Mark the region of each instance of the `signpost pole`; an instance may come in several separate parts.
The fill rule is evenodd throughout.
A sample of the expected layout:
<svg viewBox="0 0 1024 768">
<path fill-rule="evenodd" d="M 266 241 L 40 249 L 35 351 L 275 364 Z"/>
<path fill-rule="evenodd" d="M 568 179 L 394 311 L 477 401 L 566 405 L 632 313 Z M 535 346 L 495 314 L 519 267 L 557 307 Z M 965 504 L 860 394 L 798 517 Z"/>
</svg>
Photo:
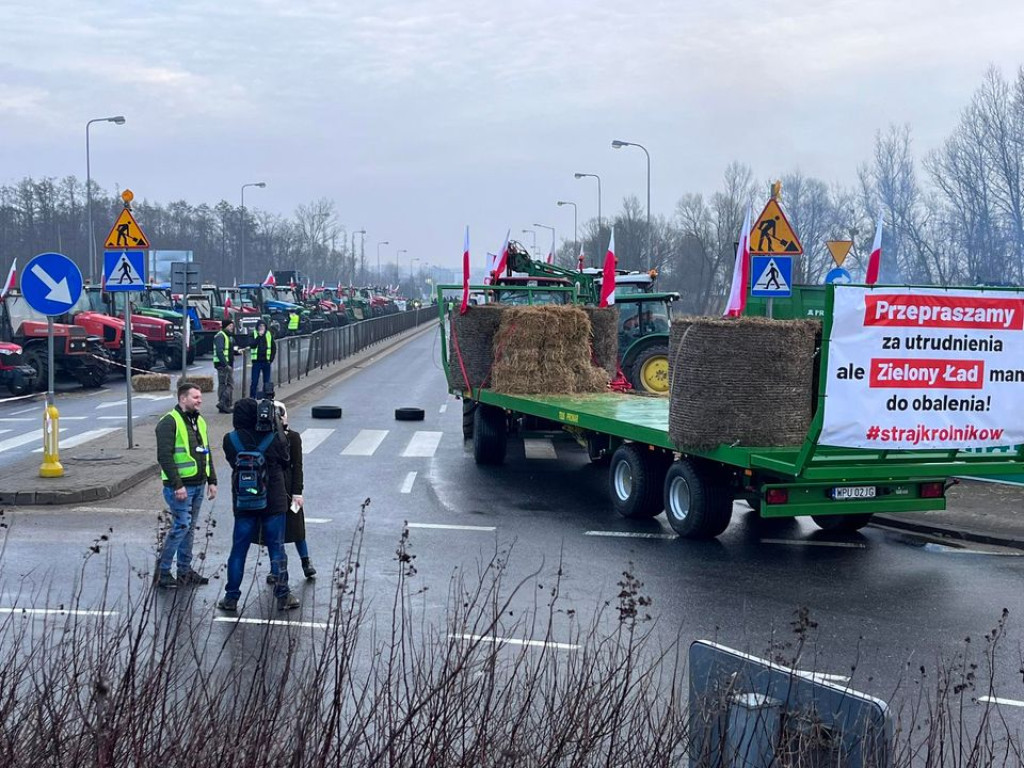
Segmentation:
<svg viewBox="0 0 1024 768">
<path fill-rule="evenodd" d="M 43 460 L 40 470 L 40 477 L 63 477 L 64 469 L 59 460 L 59 413 L 55 404 L 54 381 L 54 325 L 52 316 L 47 316 L 48 330 L 48 388 L 44 413 Z"/>
<path fill-rule="evenodd" d="M 130 294 L 125 297 L 125 329 L 124 333 L 126 392 L 127 446 L 129 450 L 134 448 L 133 438 L 132 405 L 133 388 L 132 383 L 132 353 L 133 341 L 131 321 L 131 303 Z"/>
</svg>

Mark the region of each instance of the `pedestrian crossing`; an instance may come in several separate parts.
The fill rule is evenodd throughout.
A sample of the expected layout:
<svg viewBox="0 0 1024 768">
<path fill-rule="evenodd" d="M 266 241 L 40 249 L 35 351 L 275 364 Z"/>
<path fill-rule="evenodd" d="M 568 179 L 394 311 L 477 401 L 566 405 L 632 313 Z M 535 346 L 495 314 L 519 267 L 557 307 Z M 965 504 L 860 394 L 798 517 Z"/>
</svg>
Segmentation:
<svg viewBox="0 0 1024 768">
<path fill-rule="evenodd" d="M 330 428 L 308 428 L 301 431 L 304 456 L 327 452 L 349 458 L 364 458 L 382 455 L 397 456 L 401 458 L 433 458 L 444 444 L 458 445 L 461 450 L 462 444 L 461 435 L 430 430 L 415 431 L 411 436 L 406 432 L 383 429 L 362 429 L 353 434 Z M 529 460 L 558 460 L 558 455 L 554 441 L 548 438 L 527 438 L 523 440 L 525 457 Z"/>
</svg>

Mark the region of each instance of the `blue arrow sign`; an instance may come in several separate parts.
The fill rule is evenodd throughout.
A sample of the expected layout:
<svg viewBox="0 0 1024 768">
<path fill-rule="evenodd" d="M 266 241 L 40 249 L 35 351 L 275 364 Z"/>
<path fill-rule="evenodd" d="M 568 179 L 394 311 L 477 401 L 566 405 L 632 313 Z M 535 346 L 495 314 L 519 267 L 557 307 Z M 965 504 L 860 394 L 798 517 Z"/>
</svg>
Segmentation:
<svg viewBox="0 0 1024 768">
<path fill-rule="evenodd" d="M 27 265 L 21 278 L 21 289 L 25 299 L 32 308 L 43 314 L 51 316 L 64 314 L 77 302 L 81 295 L 83 284 L 83 279 L 79 268 L 67 257 L 59 253 L 50 252 L 37 255 Z"/>
<path fill-rule="evenodd" d="M 145 252 L 140 250 L 123 250 L 111 251 L 104 251 L 104 289 L 110 292 L 141 291 L 145 289 Z"/>
<path fill-rule="evenodd" d="M 852 276 L 848 271 L 837 266 L 828 272 L 825 278 L 825 284 L 838 283 L 852 283 Z"/>
</svg>

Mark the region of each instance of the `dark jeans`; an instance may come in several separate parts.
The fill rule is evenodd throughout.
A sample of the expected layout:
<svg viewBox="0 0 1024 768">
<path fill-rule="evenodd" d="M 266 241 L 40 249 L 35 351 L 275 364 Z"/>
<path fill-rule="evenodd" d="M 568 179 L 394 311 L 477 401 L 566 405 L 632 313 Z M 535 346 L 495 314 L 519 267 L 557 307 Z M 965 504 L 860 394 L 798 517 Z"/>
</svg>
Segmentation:
<svg viewBox="0 0 1024 768">
<path fill-rule="evenodd" d="M 233 402 L 233 367 L 230 365 L 222 365 L 217 367 L 218 379 L 218 408 L 222 410 L 231 410 Z"/>
<path fill-rule="evenodd" d="M 271 363 L 268 361 L 253 361 L 251 368 L 250 397 L 255 399 L 258 392 L 263 392 L 271 380 Z M 257 382 L 262 374 L 262 388 L 258 388 Z"/>
<path fill-rule="evenodd" d="M 288 584 L 287 559 L 284 546 L 285 514 L 281 514 L 268 517 L 234 517 L 234 523 L 232 548 L 228 559 L 227 580 L 225 595 L 227 599 L 239 600 L 241 593 L 240 588 L 244 573 L 246 556 L 250 545 L 255 541 L 257 533 L 262 523 L 265 540 L 270 556 L 272 571 L 278 575 L 274 589 L 274 595 L 278 598 L 286 597 L 290 592 Z"/>
</svg>

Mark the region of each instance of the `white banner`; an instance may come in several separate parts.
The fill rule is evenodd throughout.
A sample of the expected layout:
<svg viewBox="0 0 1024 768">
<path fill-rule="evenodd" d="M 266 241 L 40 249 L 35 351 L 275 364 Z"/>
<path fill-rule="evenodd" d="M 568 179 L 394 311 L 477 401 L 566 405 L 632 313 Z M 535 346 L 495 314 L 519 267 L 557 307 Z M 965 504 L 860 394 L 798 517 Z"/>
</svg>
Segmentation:
<svg viewBox="0 0 1024 768">
<path fill-rule="evenodd" d="M 818 442 L 823 445 L 879 449 L 958 449 L 1017 445 L 1024 442 L 1024 291 L 965 289 L 871 287 L 836 285 L 833 321 L 828 347 L 826 395 L 823 428 Z"/>
</svg>

